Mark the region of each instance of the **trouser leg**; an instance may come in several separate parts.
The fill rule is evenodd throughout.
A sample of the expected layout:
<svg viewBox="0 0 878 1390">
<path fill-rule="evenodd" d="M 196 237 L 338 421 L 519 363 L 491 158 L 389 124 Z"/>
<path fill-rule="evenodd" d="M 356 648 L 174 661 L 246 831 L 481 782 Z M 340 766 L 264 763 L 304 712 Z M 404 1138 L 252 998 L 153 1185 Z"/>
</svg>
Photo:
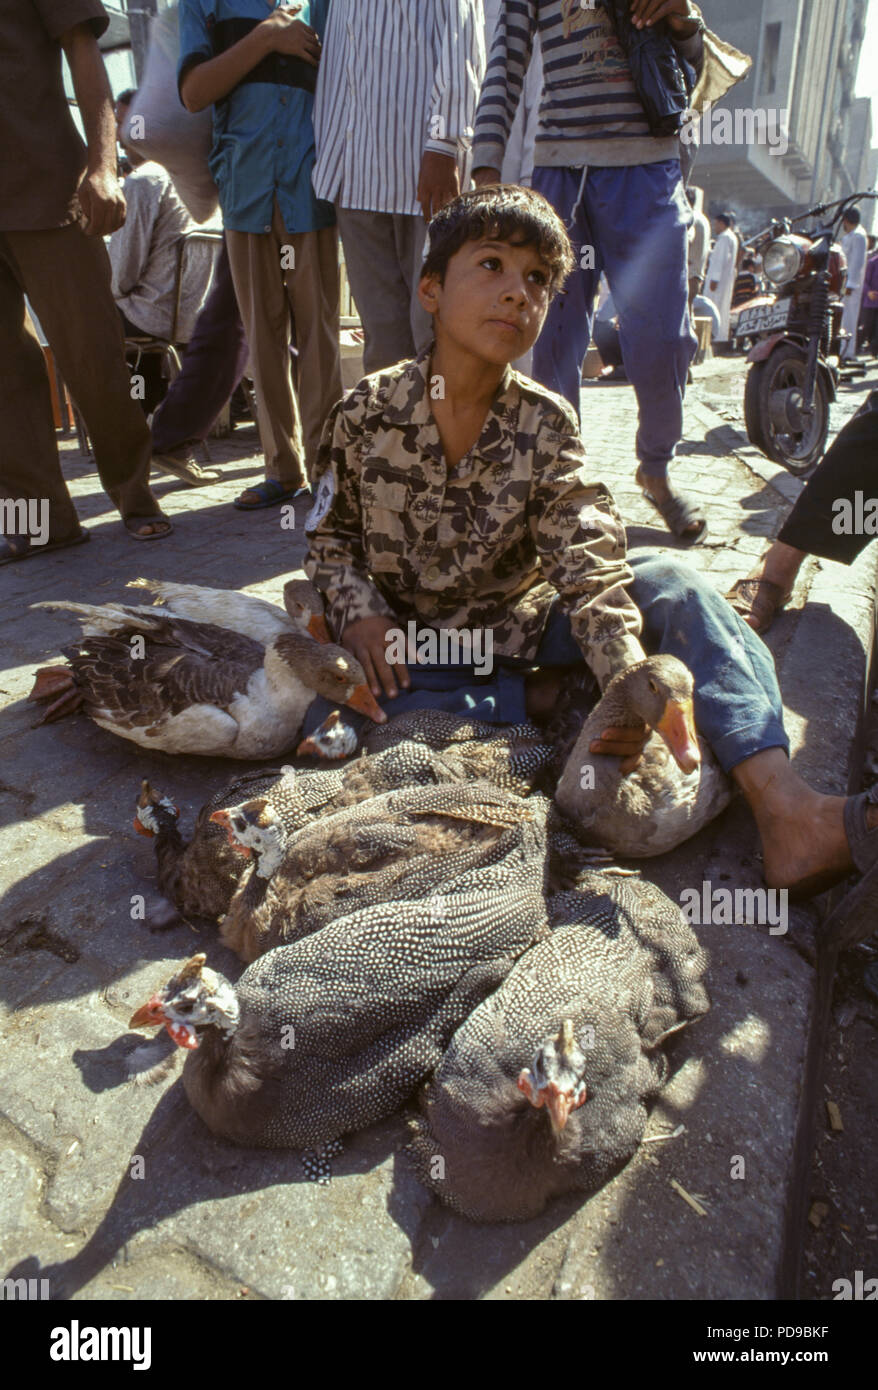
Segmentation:
<svg viewBox="0 0 878 1390">
<path fill-rule="evenodd" d="M 859 413 L 842 429 L 810 478 L 778 536 L 778 540 L 804 552 L 850 565 L 878 532 L 878 516 L 865 509 L 870 500 L 878 498 L 878 391 L 874 391 Z M 858 510 L 857 492 L 861 493 L 862 512 Z"/>
<path fill-rule="evenodd" d="M 842 321 L 842 331 L 850 335 L 842 350 L 842 360 L 850 360 L 856 356 L 858 344 L 858 327 L 862 293 L 862 287 L 846 295 Z"/>
<path fill-rule="evenodd" d="M 636 450 L 644 476 L 664 477 L 683 431 L 683 402 L 688 370 L 698 346 L 689 320 L 687 233 L 692 214 L 685 197 L 678 160 L 651 165 L 590 169 L 582 199 L 619 316 L 620 342 L 626 373 L 635 390 L 640 414 Z"/>
<path fill-rule="evenodd" d="M 393 214 L 347 209 L 337 206 L 338 227 L 342 240 L 350 288 L 362 321 L 365 337 L 363 362 L 365 373 L 372 373 L 415 356 L 415 343 L 412 330 L 411 271 L 404 272 L 400 262 Z"/>
<path fill-rule="evenodd" d="M 426 236 L 426 224 L 421 216 L 400 215 L 394 215 L 394 227 L 401 269 L 408 288 L 410 301 L 410 324 L 415 353 L 420 353 L 429 343 L 433 336 L 433 317 L 423 309 L 418 298 L 418 288 L 424 256 L 424 247 Z"/>
<path fill-rule="evenodd" d="M 591 336 L 595 293 L 601 267 L 596 253 L 594 266 L 589 251 L 593 243 L 583 208 L 581 195 L 582 170 L 539 166 L 534 169 L 532 186 L 550 202 L 567 227 L 573 246 L 576 262 L 562 293 L 553 298 L 544 324 L 533 350 L 532 369 L 534 379 L 567 399 L 580 418 L 581 379 L 582 366 Z"/>
<path fill-rule="evenodd" d="M 181 371 L 171 384 L 152 421 L 153 448 L 156 453 L 172 452 L 184 445 L 206 439 L 220 412 L 240 381 L 247 364 L 248 346 L 235 294 L 227 248 L 224 242 L 218 257 L 211 291 L 197 319 L 183 358 Z"/>
<path fill-rule="evenodd" d="M 295 252 L 294 238 L 287 239 L 278 207 L 275 201 L 271 233 L 248 233 L 226 230 L 226 239 L 235 291 L 248 344 L 256 394 L 259 433 L 264 454 L 266 478 L 289 487 L 305 484 L 304 447 L 300 415 L 291 375 L 289 305 L 285 288 L 281 256 L 286 245 Z"/>
<path fill-rule="evenodd" d="M 878 336 L 878 309 L 868 308 L 861 311 L 860 328 L 859 338 L 862 351 L 874 352 L 876 340 Z"/>
<path fill-rule="evenodd" d="M 0 497 L 16 500 L 46 499 L 49 510 L 49 539 L 60 539 L 77 530 L 78 518 L 62 475 L 53 424 L 50 388 L 43 351 L 26 318 L 24 295 L 15 264 L 8 251 L 4 234 L 0 233 L 0 385 Z M 7 523 L 9 535 L 17 534 L 17 526 L 10 519 Z"/>
<path fill-rule="evenodd" d="M 9 232 L 4 234 L 23 285 L 46 334 L 61 373 L 82 414 L 92 442 L 96 465 L 104 488 L 124 517 L 159 515 L 160 509 L 149 488 L 148 479 L 152 448 L 150 434 L 141 408 L 132 396 L 120 318 L 111 294 L 109 261 L 102 239 L 86 237 L 77 224 L 45 231 Z"/>
<path fill-rule="evenodd" d="M 285 281 L 296 327 L 298 355 L 298 387 L 307 472 L 310 478 L 316 459 L 324 423 L 330 411 L 343 395 L 341 375 L 339 332 L 339 286 L 337 233 L 334 226 L 287 238 L 295 249 L 295 266 L 286 271 Z"/>
<path fill-rule="evenodd" d="M 635 578 L 628 591 L 643 616 L 643 640 L 645 651 L 675 655 L 691 670 L 695 684 L 694 705 L 696 726 L 726 772 L 757 753 L 773 747 L 790 748 L 783 726 L 783 705 L 771 652 L 707 580 L 678 559 L 633 554 L 628 557 Z"/>
</svg>

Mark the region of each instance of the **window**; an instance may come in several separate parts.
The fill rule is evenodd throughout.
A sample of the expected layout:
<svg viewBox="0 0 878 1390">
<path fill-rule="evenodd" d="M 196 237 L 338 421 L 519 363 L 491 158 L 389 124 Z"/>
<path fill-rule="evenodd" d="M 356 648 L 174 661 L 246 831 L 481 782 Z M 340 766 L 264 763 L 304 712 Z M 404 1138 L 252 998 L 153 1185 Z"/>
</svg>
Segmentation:
<svg viewBox="0 0 878 1390">
<path fill-rule="evenodd" d="M 763 49 L 763 55 L 760 91 L 766 94 L 775 93 L 777 85 L 779 49 L 780 43 L 781 23 L 777 22 L 766 25 Z"/>
</svg>

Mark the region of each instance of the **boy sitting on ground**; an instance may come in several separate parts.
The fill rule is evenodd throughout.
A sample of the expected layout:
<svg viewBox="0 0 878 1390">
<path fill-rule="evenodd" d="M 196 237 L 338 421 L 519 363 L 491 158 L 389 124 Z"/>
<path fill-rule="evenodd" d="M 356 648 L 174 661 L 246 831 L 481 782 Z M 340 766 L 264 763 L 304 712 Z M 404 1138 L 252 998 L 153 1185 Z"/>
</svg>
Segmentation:
<svg viewBox="0 0 878 1390">
<path fill-rule="evenodd" d="M 336 638 L 360 659 L 375 694 L 389 714 L 432 706 L 506 723 L 524 718 L 526 669 L 588 665 L 603 688 L 615 673 L 644 658 L 641 631 L 648 649 L 678 655 L 694 673 L 696 726 L 749 800 L 762 835 L 766 882 L 815 893 L 853 864 L 845 825 L 857 847 L 857 861 L 878 855 L 878 809 L 834 798 L 810 790 L 791 769 L 772 655 L 706 580 L 675 560 L 627 555 L 624 528 L 608 489 L 590 475 L 572 406 L 508 365 L 530 349 L 574 262 L 566 232 L 550 204 L 532 189 L 493 185 L 463 195 L 442 209 L 433 220 L 418 295 L 434 321 L 435 341 L 415 359 L 366 378 L 335 407 L 327 420 L 315 470 L 316 499 L 305 525 L 310 545 L 304 569 L 326 598 L 327 618 Z M 399 628 L 489 633 L 497 669 L 489 679 L 461 666 L 407 664 L 399 659 Z M 649 734 L 648 729 L 608 729 L 590 751 L 627 757 L 632 767 Z M 326 712 L 315 700 L 305 731 L 313 729 Z"/>
</svg>

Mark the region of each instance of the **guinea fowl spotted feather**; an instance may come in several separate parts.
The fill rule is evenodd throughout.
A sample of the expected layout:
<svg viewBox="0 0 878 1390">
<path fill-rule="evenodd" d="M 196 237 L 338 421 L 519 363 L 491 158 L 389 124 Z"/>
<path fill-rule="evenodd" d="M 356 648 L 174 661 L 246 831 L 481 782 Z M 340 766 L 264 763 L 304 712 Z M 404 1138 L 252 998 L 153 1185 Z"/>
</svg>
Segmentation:
<svg viewBox="0 0 878 1390">
<path fill-rule="evenodd" d="M 287 833 L 292 834 L 313 821 L 396 788 L 433 785 L 474 780 L 476 760 L 459 758 L 456 746 L 445 753 L 424 742 L 394 737 L 380 750 L 346 764 L 304 771 L 289 767 L 259 769 L 235 778 L 212 797 L 199 813 L 191 841 L 186 846 L 177 831 L 159 837 L 155 845 L 159 866 L 159 886 L 184 915 L 218 917 L 228 910 L 237 885 L 252 872 L 246 860 L 229 845 L 226 830 L 209 820 L 212 812 L 262 796 L 270 801 L 273 814 Z M 509 742 L 492 752 L 492 783 L 502 785 L 502 763 L 509 760 Z M 521 793 L 525 774 L 516 766 L 509 779 L 513 784 L 509 789 Z M 384 728 L 409 718 L 404 715 Z"/>
<path fill-rule="evenodd" d="M 268 879 L 254 872 L 242 883 L 221 926 L 221 940 L 246 961 L 327 925 L 334 918 L 376 903 L 409 900 L 433 903 L 437 911 L 462 877 L 478 865 L 499 862 L 508 853 L 522 823 L 536 819 L 534 811 L 519 798 L 486 782 L 457 785 L 419 786 L 399 789 L 344 808 L 286 838 L 281 864 Z"/>
<path fill-rule="evenodd" d="M 496 785 L 525 796 L 542 782 L 553 758 L 553 748 L 537 726 L 528 722 L 514 725 L 496 725 L 436 710 L 425 709 L 393 717 L 387 724 L 371 727 L 364 738 L 364 746 L 369 753 L 378 753 L 403 741 L 420 743 L 445 757 L 451 766 L 458 770 L 457 780 L 489 779 Z"/>
<path fill-rule="evenodd" d="M 444 897 L 441 914 L 420 901 L 379 904 L 345 916 L 291 945 L 275 948 L 250 966 L 236 986 L 241 1018 L 229 1039 L 209 1027 L 198 1050 L 189 1054 L 182 1078 L 192 1104 L 214 1131 L 242 1144 L 270 1147 L 314 1147 L 392 1114 L 440 1062 L 447 1039 L 480 1001 L 500 984 L 517 956 L 547 931 L 541 868 L 545 851 L 543 831 L 527 819 L 518 824 L 514 845 L 503 859 L 465 873 Z"/>
<path fill-rule="evenodd" d="M 643 1138 L 648 1103 L 663 1086 L 669 1067 L 659 1045 L 666 1036 L 705 1012 L 709 1004 L 701 979 L 706 961 L 680 911 L 655 888 L 596 876 L 581 890 L 552 898 L 548 911 L 556 930 L 522 956 L 497 991 L 477 1007 L 456 1032 L 424 1097 L 423 1114 L 416 1120 L 409 1150 L 420 1179 L 457 1212 L 477 1221 L 526 1220 L 538 1214 L 550 1199 L 567 1191 L 593 1191 L 629 1160 Z M 555 1134 L 544 1109 L 536 1109 L 518 1087 L 518 1078 L 568 1018 L 585 1059 L 586 1102 L 571 1112 L 561 1133 Z"/>
</svg>

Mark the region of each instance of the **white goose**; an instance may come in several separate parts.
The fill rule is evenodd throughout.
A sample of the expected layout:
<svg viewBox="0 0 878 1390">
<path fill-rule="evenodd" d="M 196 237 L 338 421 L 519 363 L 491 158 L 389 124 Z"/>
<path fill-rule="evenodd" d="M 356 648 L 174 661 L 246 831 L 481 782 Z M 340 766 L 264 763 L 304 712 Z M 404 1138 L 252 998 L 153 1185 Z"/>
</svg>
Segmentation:
<svg viewBox="0 0 878 1390">
<path fill-rule="evenodd" d="M 271 601 L 238 591 L 205 587 L 169 581 L 139 578 L 126 585 L 130 588 L 145 589 L 156 596 L 155 603 L 168 607 L 179 616 L 193 621 L 210 623 L 246 635 L 267 646 L 280 632 L 300 630 L 309 632 L 316 640 L 327 643 L 331 640 L 323 613 L 323 603 L 319 593 L 307 579 L 292 578 L 283 585 L 283 607 Z"/>
<path fill-rule="evenodd" d="M 96 606 L 49 600 L 32 606 L 72 611 L 83 625 L 83 641 L 65 650 L 71 665 L 40 670 L 30 700 L 55 699 L 46 716 L 46 723 L 81 706 L 99 726 L 151 750 L 246 759 L 269 758 L 288 752 L 296 746 L 305 712 L 317 694 L 383 722 L 386 718 L 368 688 L 363 669 L 353 656 L 332 643 L 320 643 L 304 630 L 282 630 L 267 643 L 215 623 L 193 621 L 163 607 L 116 605 Z"/>
</svg>

